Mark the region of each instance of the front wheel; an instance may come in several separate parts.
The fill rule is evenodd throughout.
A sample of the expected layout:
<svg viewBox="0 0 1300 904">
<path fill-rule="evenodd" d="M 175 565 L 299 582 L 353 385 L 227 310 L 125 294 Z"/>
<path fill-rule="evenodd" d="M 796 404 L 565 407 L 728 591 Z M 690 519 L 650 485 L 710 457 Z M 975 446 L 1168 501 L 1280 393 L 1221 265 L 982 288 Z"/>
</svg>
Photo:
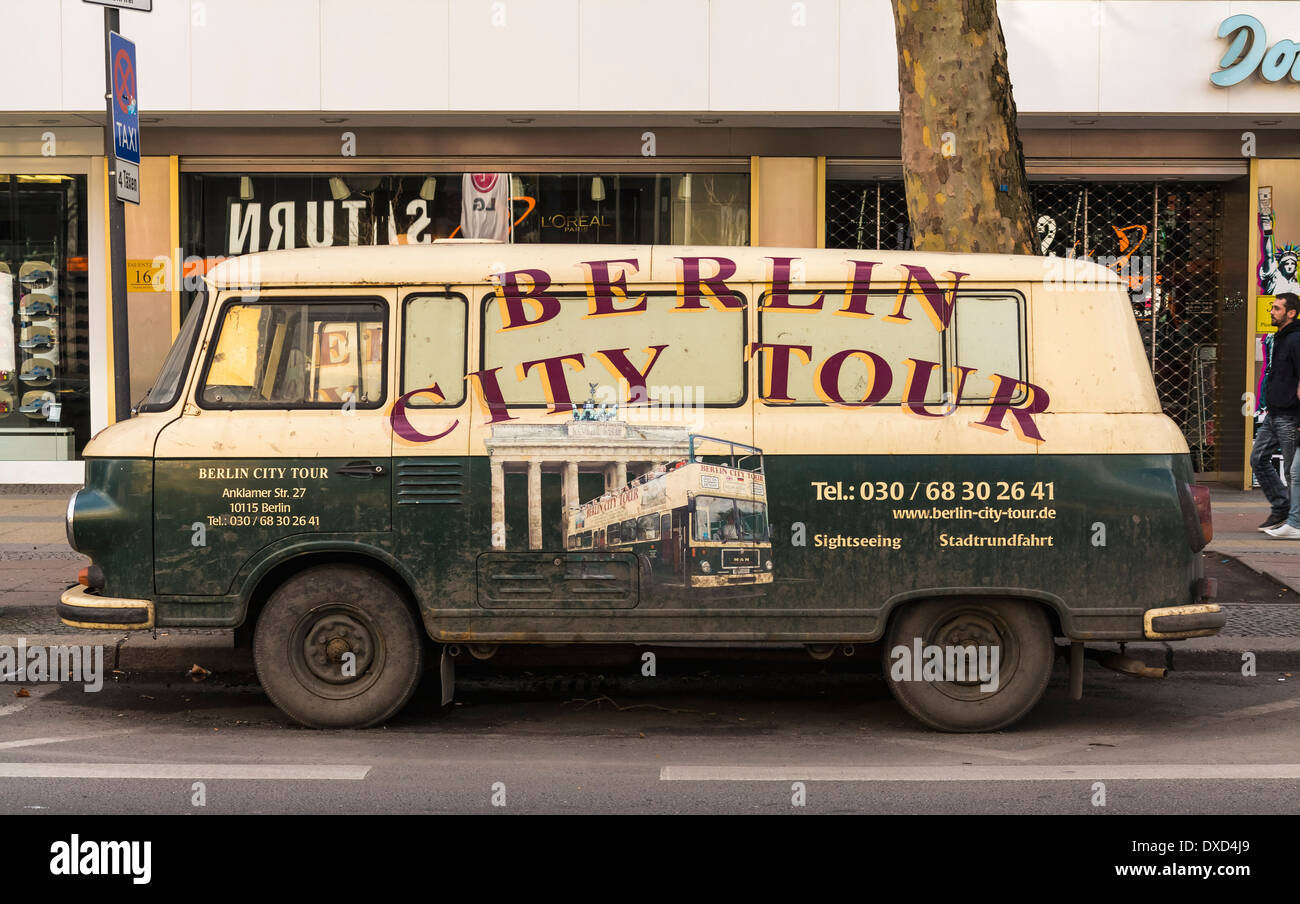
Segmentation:
<svg viewBox="0 0 1300 904">
<path fill-rule="evenodd" d="M 305 569 L 277 587 L 261 612 L 254 632 L 254 661 L 259 680 L 272 702 L 295 721 L 312 728 L 365 728 L 382 722 L 396 714 L 410 700 L 422 672 L 423 645 L 418 624 L 401 594 L 388 580 L 364 568 L 346 565 L 324 565 Z"/>
<path fill-rule="evenodd" d="M 903 708 L 928 727 L 951 732 L 982 732 L 1003 729 L 1023 717 L 1041 699 L 1050 678 L 1055 656 L 1052 627 L 1041 605 L 1019 600 L 988 601 L 939 598 L 910 605 L 894 616 L 887 637 L 883 668 L 892 693 Z"/>
</svg>

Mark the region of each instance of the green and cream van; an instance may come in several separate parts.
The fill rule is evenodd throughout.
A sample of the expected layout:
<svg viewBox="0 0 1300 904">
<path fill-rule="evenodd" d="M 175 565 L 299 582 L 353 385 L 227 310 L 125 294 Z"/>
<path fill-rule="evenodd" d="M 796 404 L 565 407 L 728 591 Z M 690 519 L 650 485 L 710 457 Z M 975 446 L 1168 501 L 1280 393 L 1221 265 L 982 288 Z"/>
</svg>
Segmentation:
<svg viewBox="0 0 1300 904">
<path fill-rule="evenodd" d="M 212 269 L 139 413 L 102 431 L 85 449 L 86 483 L 68 505 L 68 541 L 94 562 L 58 605 L 64 623 L 87 628 L 250 627 L 257 673 L 268 695 L 288 716 L 311 727 L 373 726 L 400 711 L 434 656 L 449 700 L 455 655 L 465 648 L 482 659 L 507 644 L 803 645 L 816 657 L 879 642 L 887 681 L 903 707 L 931 727 L 962 731 L 999 729 L 1022 717 L 1044 693 L 1058 650 L 1069 652 L 1072 691 L 1081 691 L 1084 644 L 1213 635 L 1225 624 L 1199 560 L 1210 533 L 1208 493 L 1195 485 L 1184 436 L 1161 411 L 1125 289 L 1114 273 L 1092 263 L 1035 257 L 733 247 L 533 246 L 451 241 L 415 246 L 288 250 L 233 258 Z"/>
</svg>

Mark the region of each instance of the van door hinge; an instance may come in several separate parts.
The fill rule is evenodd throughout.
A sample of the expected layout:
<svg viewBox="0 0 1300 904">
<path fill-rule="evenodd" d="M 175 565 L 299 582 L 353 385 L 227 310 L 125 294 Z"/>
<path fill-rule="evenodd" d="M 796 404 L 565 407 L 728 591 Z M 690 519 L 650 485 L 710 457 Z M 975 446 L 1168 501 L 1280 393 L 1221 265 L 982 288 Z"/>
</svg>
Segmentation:
<svg viewBox="0 0 1300 904">
<path fill-rule="evenodd" d="M 184 405 L 183 412 L 183 416 L 196 416 L 200 414 L 201 409 L 193 403 L 188 402 Z"/>
</svg>

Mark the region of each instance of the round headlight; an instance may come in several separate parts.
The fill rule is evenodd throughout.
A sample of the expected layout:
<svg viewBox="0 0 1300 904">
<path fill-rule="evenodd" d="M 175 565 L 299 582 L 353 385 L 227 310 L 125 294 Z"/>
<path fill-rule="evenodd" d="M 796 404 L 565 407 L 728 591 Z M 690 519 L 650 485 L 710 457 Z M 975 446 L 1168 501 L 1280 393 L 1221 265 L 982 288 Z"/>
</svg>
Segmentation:
<svg viewBox="0 0 1300 904">
<path fill-rule="evenodd" d="M 764 563 L 765 570 L 771 571 L 773 568 L 773 563 L 770 558 Z"/>
<path fill-rule="evenodd" d="M 701 571 L 706 574 L 711 573 L 712 569 L 710 562 L 706 560 L 701 563 Z"/>
</svg>

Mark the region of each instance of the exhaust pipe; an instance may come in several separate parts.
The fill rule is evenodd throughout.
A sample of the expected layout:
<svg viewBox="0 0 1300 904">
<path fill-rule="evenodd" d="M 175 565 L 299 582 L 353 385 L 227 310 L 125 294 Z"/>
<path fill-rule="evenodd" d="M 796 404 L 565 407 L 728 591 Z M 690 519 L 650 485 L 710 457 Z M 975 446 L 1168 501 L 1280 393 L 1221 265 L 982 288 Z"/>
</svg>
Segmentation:
<svg viewBox="0 0 1300 904">
<path fill-rule="evenodd" d="M 1157 679 L 1164 679 L 1167 675 L 1168 669 L 1163 667 L 1152 667 L 1121 653 L 1111 652 L 1105 652 L 1086 648 L 1085 653 L 1087 657 L 1095 660 L 1104 667 L 1134 677 Z"/>
</svg>

